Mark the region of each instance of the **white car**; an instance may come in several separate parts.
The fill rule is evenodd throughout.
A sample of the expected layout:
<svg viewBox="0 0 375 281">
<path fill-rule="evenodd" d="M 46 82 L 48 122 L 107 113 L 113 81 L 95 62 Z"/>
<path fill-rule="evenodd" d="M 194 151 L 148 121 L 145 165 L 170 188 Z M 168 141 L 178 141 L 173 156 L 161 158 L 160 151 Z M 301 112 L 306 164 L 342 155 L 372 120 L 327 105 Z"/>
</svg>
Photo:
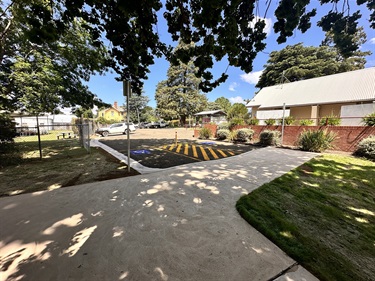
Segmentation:
<svg viewBox="0 0 375 281">
<path fill-rule="evenodd" d="M 100 128 L 96 130 L 96 133 L 99 134 L 104 137 L 108 136 L 110 134 L 127 134 L 127 123 L 115 123 L 107 127 Z M 136 130 L 136 129 L 133 123 L 129 123 L 129 131 L 132 132 Z"/>
<path fill-rule="evenodd" d="M 163 121 L 158 121 L 160 122 L 153 122 L 150 124 L 150 128 L 164 128 L 168 126 L 168 124 Z"/>
</svg>

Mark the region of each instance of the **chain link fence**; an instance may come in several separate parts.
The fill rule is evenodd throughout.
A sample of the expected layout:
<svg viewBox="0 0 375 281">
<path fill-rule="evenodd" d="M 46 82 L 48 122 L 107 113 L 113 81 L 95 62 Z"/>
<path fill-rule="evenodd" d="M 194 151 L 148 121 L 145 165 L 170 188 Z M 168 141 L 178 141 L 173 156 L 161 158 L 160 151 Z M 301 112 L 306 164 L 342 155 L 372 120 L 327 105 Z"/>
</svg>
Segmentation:
<svg viewBox="0 0 375 281">
<path fill-rule="evenodd" d="M 57 154 L 68 157 L 69 153 L 69 150 L 76 149 L 82 147 L 86 149 L 89 154 L 90 152 L 90 135 L 94 134 L 96 125 L 92 122 L 83 120 L 83 123 L 79 124 L 43 125 L 32 127 L 16 127 L 17 137 L 14 139 L 18 147 L 24 158 L 43 158 L 50 157 Z"/>
</svg>

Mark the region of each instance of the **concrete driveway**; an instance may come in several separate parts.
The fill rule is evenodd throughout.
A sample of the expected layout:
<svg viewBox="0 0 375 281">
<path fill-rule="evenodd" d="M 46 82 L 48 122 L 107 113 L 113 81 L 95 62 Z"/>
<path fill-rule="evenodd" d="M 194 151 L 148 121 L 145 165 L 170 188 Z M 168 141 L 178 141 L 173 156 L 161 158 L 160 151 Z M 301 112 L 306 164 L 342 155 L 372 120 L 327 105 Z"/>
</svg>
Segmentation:
<svg viewBox="0 0 375 281">
<path fill-rule="evenodd" d="M 239 197 L 312 158 L 316 154 L 272 148 L 263 148 L 228 158 L 185 165 L 149 174 L 65 188 L 58 190 L 0 198 L 0 280 L 318 280 L 300 266 L 283 252 L 241 218 L 235 210 L 235 204 Z M 288 273 L 284 272 L 287 268 L 292 268 Z"/>
</svg>

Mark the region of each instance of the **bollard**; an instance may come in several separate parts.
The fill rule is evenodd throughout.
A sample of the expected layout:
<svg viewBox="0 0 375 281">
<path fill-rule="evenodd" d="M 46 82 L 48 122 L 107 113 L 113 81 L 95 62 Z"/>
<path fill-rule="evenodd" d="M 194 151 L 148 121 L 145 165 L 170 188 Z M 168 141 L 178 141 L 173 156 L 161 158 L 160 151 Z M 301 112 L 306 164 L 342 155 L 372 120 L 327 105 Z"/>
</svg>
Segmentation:
<svg viewBox="0 0 375 281">
<path fill-rule="evenodd" d="M 177 130 L 175 133 L 175 144 L 177 147 Z"/>
</svg>

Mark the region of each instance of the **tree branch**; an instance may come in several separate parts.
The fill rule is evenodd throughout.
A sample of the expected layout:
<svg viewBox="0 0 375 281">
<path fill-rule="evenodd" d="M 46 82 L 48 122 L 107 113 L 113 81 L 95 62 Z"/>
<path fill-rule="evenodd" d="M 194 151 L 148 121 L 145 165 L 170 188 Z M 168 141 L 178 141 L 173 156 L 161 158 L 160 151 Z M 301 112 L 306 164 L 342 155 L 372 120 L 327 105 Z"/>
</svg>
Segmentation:
<svg viewBox="0 0 375 281">
<path fill-rule="evenodd" d="M 11 1 L 11 2 L 8 6 L 3 12 L 4 13 L 0 14 L 0 17 L 3 17 L 6 13 L 8 9 L 9 9 L 14 5 L 15 1 Z"/>
<path fill-rule="evenodd" d="M 12 16 L 9 20 L 9 21 L 3 32 L 0 34 L 0 41 L 1 41 L 3 40 L 11 25 L 13 17 Z"/>
</svg>

